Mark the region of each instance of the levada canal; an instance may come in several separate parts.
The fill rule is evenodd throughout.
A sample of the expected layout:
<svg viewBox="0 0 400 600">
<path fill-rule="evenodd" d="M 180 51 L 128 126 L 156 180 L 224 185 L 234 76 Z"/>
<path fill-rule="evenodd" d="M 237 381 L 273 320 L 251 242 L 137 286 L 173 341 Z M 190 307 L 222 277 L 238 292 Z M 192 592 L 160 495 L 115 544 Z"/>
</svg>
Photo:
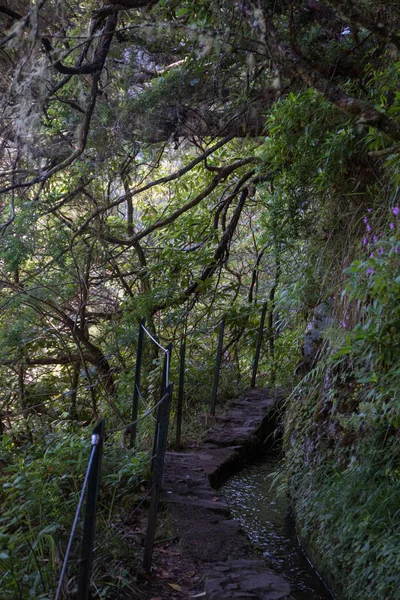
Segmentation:
<svg viewBox="0 0 400 600">
<path fill-rule="evenodd" d="M 298 542 L 293 519 L 290 515 L 288 503 L 284 493 L 280 493 L 272 482 L 273 477 L 280 468 L 280 457 L 278 453 L 266 455 L 260 460 L 234 475 L 220 488 L 228 502 L 233 516 L 238 519 L 251 540 L 261 550 L 268 565 L 273 571 L 282 575 L 290 584 L 292 589 L 291 597 L 296 600 L 333 600 L 333 596 L 326 587 L 307 558 Z"/>
</svg>

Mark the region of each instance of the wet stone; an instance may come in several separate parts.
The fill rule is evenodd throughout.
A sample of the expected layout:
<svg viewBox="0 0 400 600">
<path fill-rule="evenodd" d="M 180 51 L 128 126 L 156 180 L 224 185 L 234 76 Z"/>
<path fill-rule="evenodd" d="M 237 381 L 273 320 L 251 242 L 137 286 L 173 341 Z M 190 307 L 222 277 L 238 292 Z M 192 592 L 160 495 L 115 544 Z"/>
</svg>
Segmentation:
<svg viewBox="0 0 400 600">
<path fill-rule="evenodd" d="M 184 455 L 172 452 L 167 452 L 164 474 L 165 499 L 171 515 L 173 533 L 179 538 L 180 554 L 188 565 L 193 565 L 204 574 L 205 600 L 289 600 L 290 587 L 282 577 L 269 572 L 264 562 L 254 558 L 253 549 L 241 530 L 239 523 L 232 519 L 229 507 L 210 484 L 216 485 L 230 470 L 241 463 L 249 449 L 264 442 L 265 425 L 268 421 L 268 411 L 275 403 L 265 390 L 255 390 L 246 393 L 245 397 L 238 400 L 222 419 L 215 419 L 207 437 L 208 442 Z"/>
</svg>

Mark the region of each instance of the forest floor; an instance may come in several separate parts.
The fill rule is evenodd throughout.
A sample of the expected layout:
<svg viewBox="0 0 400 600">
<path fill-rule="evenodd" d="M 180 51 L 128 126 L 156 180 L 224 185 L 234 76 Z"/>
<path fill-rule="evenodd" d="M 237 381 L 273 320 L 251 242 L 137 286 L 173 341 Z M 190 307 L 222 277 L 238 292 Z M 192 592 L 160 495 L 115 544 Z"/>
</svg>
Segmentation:
<svg viewBox="0 0 400 600">
<path fill-rule="evenodd" d="M 238 522 L 231 517 L 229 507 L 216 489 L 225 478 L 240 468 L 250 456 L 268 446 L 268 441 L 276 427 L 274 406 L 277 401 L 264 390 L 249 390 L 233 404 L 230 410 L 224 415 L 213 418 L 213 425 L 200 445 L 186 448 L 181 452 L 167 452 L 163 484 L 164 511 L 160 513 L 158 539 L 154 550 L 152 574 L 137 583 L 144 600 L 186 600 L 199 598 L 206 600 L 281 600 L 290 598 L 290 587 L 284 579 L 269 570 L 241 530 Z"/>
</svg>

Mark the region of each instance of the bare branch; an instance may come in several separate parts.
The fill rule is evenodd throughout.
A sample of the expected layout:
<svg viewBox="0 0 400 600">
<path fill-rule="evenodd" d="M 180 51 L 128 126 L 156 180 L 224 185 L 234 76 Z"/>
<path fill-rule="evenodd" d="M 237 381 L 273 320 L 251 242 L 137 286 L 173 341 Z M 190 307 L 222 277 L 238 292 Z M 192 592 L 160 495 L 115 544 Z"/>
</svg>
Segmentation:
<svg viewBox="0 0 400 600">
<path fill-rule="evenodd" d="M 200 285 L 212 277 L 217 268 L 227 260 L 229 255 L 229 246 L 238 224 L 240 216 L 249 192 L 247 188 L 243 189 L 238 203 L 229 225 L 223 235 L 215 251 L 211 262 L 204 269 L 196 281 L 191 284 L 181 295 L 178 299 L 172 301 L 161 305 L 155 305 L 153 308 L 153 314 L 158 311 L 174 305 L 182 304 L 192 295 L 198 293 Z"/>
<path fill-rule="evenodd" d="M 378 157 L 376 158 L 387 156 L 392 154 L 396 154 L 400 152 L 400 145 L 396 145 L 381 150 L 373 151 L 368 152 L 368 156 L 373 157 Z"/>
<path fill-rule="evenodd" d="M 39 357 L 31 359 L 26 357 L 24 360 L 24 364 L 29 367 L 30 366 L 39 366 L 62 365 L 68 365 L 74 363 L 79 363 L 81 359 L 80 355 L 73 356 L 65 355 L 66 356 Z M 19 357 L 14 358 L 16 359 L 0 359 L 0 366 L 10 366 L 18 363 Z M 86 358 L 90 361 L 90 355 Z"/>
<path fill-rule="evenodd" d="M 205 198 L 218 186 L 220 182 L 227 178 L 230 174 L 239 168 L 246 165 L 258 162 L 258 159 L 254 157 L 250 157 L 238 161 L 220 169 L 220 172 L 216 175 L 205 189 L 189 202 L 175 211 L 167 217 L 152 224 L 152 225 L 141 231 L 132 238 L 125 240 L 115 240 L 115 243 L 128 246 L 135 244 L 148 235 L 156 230 L 163 228 L 170 224 L 183 214 L 198 204 Z"/>
<path fill-rule="evenodd" d="M 96 16 L 104 16 L 125 10 L 141 8 L 145 7 L 150 8 L 154 5 L 157 4 L 158 0 L 126 0 L 114 1 L 110 0 L 95 12 Z"/>
<path fill-rule="evenodd" d="M 46 180 L 54 174 L 65 168 L 71 164 L 82 154 L 85 149 L 91 121 L 95 106 L 98 92 L 98 87 L 101 71 L 104 65 L 110 46 L 115 29 L 117 16 L 111 15 L 107 20 L 104 30 L 106 34 L 104 38 L 99 44 L 97 51 L 97 58 L 95 62 L 101 63 L 102 67 L 93 76 L 89 103 L 81 129 L 76 151 L 60 163 L 41 175 L 41 180 Z"/>
<path fill-rule="evenodd" d="M 113 202 L 105 206 L 100 207 L 89 216 L 77 232 L 74 237 L 81 234 L 89 225 L 94 218 L 104 213 L 126 201 L 127 199 L 144 192 L 156 186 L 164 184 L 179 178 L 191 170 L 200 163 L 208 156 L 214 152 L 234 138 L 235 134 L 229 134 L 207 150 L 202 154 L 177 171 L 176 171 L 170 175 L 162 177 L 119 197 Z M 70 240 L 72 245 L 74 240 Z"/>
<path fill-rule="evenodd" d="M 4 235 L 8 226 L 14 222 L 15 218 L 15 189 L 12 189 L 11 194 L 11 216 L 5 223 L 0 226 L 0 231 L 2 231 L 2 235 Z M 14 183 L 15 179 L 15 172 L 16 174 L 17 167 L 19 160 L 19 153 L 17 153 L 14 162 L 12 174 L 12 183 Z"/>
<path fill-rule="evenodd" d="M 19 20 L 23 19 L 23 15 L 20 14 L 16 12 L 5 6 L 1 5 L 0 8 L 0 13 L 2 13 L 10 17 L 15 20 Z"/>
<path fill-rule="evenodd" d="M 37 10 L 39 12 L 44 5 L 47 0 L 41 0 L 37 6 L 35 4 L 32 8 L 24 17 L 15 13 L 14 14 L 16 20 L 20 20 L 23 28 L 29 25 L 32 12 Z M 12 31 L 12 33 L 7 36 L 0 41 L 0 48 L 6 45 L 10 41 L 16 37 L 17 37 L 18 33 L 17 31 Z M 13 12 L 15 11 L 10 11 Z"/>
</svg>

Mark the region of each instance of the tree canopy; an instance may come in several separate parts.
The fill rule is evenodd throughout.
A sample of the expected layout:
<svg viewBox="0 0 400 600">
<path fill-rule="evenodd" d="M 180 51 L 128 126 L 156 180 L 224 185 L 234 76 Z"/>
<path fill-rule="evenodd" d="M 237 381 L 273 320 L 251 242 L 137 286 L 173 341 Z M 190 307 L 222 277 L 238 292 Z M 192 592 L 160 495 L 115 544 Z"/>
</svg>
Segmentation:
<svg viewBox="0 0 400 600">
<path fill-rule="evenodd" d="M 118 425 L 128 417 L 139 320 L 145 316 L 149 327 L 164 343 L 190 339 L 187 394 L 190 417 L 198 413 L 209 392 L 216 342 L 215 330 L 222 316 L 226 317 L 223 394 L 229 396 L 248 383 L 261 308 L 267 302 L 267 317 L 259 382 L 296 391 L 286 425 L 289 471 L 301 513 L 303 497 L 313 506 L 312 485 L 298 474 L 304 461 L 318 478 L 320 465 L 309 459 L 309 446 L 335 464 L 351 466 L 345 440 L 368 431 L 378 445 L 398 432 L 400 413 L 398 399 L 398 302 L 400 102 L 400 8 L 396 1 L 360 0 L 123 0 L 119 1 L 3 0 L 0 4 L 0 104 L 2 113 L 0 140 L 0 432 L 39 435 L 44 422 L 49 429 L 87 424 L 106 412 Z M 320 303 L 329 306 L 331 321 L 316 355 L 320 362 L 307 363 L 302 352 L 305 329 Z M 146 391 L 153 395 L 161 364 L 155 351 L 146 350 Z M 326 510 L 329 515 L 336 499 L 326 493 Z M 398 482 L 398 471 L 389 466 L 390 480 Z M 321 541 L 330 526 L 321 523 Z M 368 452 L 359 454 L 363 469 Z M 332 447 L 342 454 L 334 459 Z"/>
<path fill-rule="evenodd" d="M 126 0 L 120 3 L 68 2 L 15 2 L 1 6 L 2 132 L 1 199 L 2 207 L 2 294 L 8 310 L 19 313 L 24 306 L 24 326 L 16 319 L 5 336 L 13 340 L 2 362 L 14 366 L 27 348 L 26 366 L 91 363 L 100 371 L 107 394 L 115 395 L 110 351 L 97 342 L 111 323 L 126 318 L 127 305 L 135 316 L 186 307 L 201 302 L 212 305 L 213 276 L 218 273 L 229 296 L 252 299 L 267 240 L 259 239 L 260 217 L 277 182 L 282 185 L 282 169 L 296 170 L 295 179 L 301 177 L 295 148 L 300 138 L 320 153 L 322 130 L 331 128 L 334 136 L 341 130 L 343 141 L 365 142 L 362 150 L 354 151 L 353 163 L 371 163 L 368 155 L 384 153 L 399 140 L 397 79 L 398 9 L 394 3 L 376 7 L 374 2 L 331 1 L 327 2 L 203 2 Z M 291 123 L 279 158 L 275 142 L 268 144 L 277 131 L 282 138 L 286 122 L 279 123 L 279 107 L 303 97 L 304 112 Z M 306 215 L 299 215 L 302 203 L 298 199 L 296 208 L 284 217 L 296 228 Z M 250 228 L 253 241 L 244 242 L 239 231 Z M 351 185 L 355 191 L 364 183 L 356 178 Z M 301 165 L 308 177 L 314 165 Z M 27 331 L 26 319 L 31 320 L 31 332 Z"/>
</svg>

